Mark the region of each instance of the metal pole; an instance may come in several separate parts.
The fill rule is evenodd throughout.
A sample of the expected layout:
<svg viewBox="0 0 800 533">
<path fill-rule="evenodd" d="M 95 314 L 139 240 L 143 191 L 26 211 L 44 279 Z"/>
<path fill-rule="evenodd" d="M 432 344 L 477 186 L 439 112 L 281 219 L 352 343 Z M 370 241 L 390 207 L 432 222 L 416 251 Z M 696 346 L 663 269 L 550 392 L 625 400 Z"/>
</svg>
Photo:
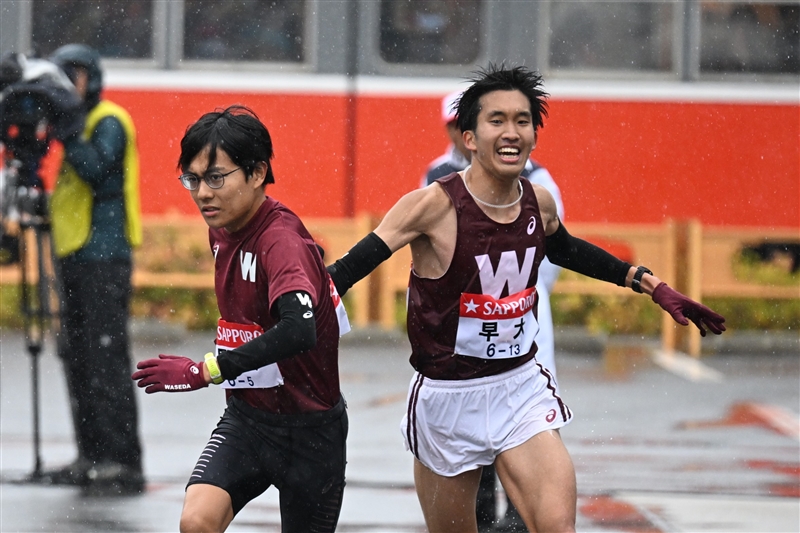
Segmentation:
<svg viewBox="0 0 800 533">
<path fill-rule="evenodd" d="M 355 216 L 356 190 L 356 176 L 355 172 L 357 153 L 356 147 L 357 101 L 356 77 L 358 72 L 358 43 L 359 17 L 358 0 L 349 0 L 347 16 L 347 58 L 346 67 L 347 83 L 346 98 L 345 165 L 346 177 L 344 205 L 345 215 L 351 218 Z"/>
<path fill-rule="evenodd" d="M 700 34 L 701 30 L 700 17 L 700 6 L 698 0 L 684 0 L 683 5 L 683 42 L 681 62 L 681 80 L 687 82 L 698 80 L 700 67 Z"/>
<path fill-rule="evenodd" d="M 31 355 L 32 391 L 33 425 L 34 455 L 34 469 L 30 476 L 32 480 L 38 480 L 42 475 L 40 423 L 39 384 L 39 354 L 41 350 L 41 345 L 34 348 L 29 347 Z"/>
</svg>

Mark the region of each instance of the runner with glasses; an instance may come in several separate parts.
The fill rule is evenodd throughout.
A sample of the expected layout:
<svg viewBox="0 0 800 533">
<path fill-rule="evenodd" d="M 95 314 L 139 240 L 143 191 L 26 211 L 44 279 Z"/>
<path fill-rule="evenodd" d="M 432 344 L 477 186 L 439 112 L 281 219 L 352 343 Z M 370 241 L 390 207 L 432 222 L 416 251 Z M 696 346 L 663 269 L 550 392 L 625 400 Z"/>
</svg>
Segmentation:
<svg viewBox="0 0 800 533">
<path fill-rule="evenodd" d="M 206 174 L 201 178 L 194 174 L 190 173 L 184 173 L 179 178 L 185 188 L 191 191 L 195 191 L 199 186 L 201 180 L 205 182 L 211 189 L 220 189 L 224 184 L 224 178 L 242 168 L 238 167 L 226 173 L 219 173 L 217 172 Z"/>
<path fill-rule="evenodd" d="M 133 377 L 146 392 L 185 392 L 217 384 L 226 389 L 227 407 L 189 479 L 180 524 L 181 531 L 224 531 L 244 505 L 273 485 L 280 491 L 282 532 L 333 532 L 338 521 L 345 481 L 345 442 L 349 424 L 338 382 L 338 336 L 349 329 L 341 306 L 316 245 L 298 217 L 281 203 L 265 195 L 265 184 L 274 183 L 272 168 L 273 148 L 268 130 L 251 110 L 238 105 L 204 115 L 188 129 L 181 143 L 180 178 L 208 224 L 211 251 L 215 258 L 215 288 L 220 314 L 215 350 L 199 362 L 183 356 L 166 355 L 140 362 Z"/>
</svg>

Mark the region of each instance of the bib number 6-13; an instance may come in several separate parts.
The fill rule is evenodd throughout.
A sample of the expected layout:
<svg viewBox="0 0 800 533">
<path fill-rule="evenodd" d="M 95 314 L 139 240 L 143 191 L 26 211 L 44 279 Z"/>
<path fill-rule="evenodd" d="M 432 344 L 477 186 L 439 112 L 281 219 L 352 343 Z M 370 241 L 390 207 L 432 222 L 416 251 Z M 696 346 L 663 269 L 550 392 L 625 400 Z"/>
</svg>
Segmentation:
<svg viewBox="0 0 800 533">
<path fill-rule="evenodd" d="M 486 352 L 486 357 L 492 358 L 496 355 L 501 355 L 504 357 L 516 357 L 521 355 L 521 344 L 514 344 L 504 345 L 508 348 L 498 349 L 496 343 L 491 343 L 487 345 Z"/>
</svg>

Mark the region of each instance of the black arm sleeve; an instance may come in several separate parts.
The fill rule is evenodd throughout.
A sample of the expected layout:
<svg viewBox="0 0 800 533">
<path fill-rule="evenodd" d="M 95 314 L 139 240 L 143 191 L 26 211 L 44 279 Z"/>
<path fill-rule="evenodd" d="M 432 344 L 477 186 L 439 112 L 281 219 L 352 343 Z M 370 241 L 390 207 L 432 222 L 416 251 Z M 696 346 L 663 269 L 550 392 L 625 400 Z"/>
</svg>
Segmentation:
<svg viewBox="0 0 800 533">
<path fill-rule="evenodd" d="M 393 254 L 384 241 L 373 232 L 371 232 L 350 249 L 348 253 L 327 268 L 328 273 L 330 274 L 338 293 L 342 296 L 356 283 L 368 275 L 384 261 Z"/>
<path fill-rule="evenodd" d="M 219 353 L 218 360 L 221 373 L 224 379 L 234 379 L 244 372 L 257 369 L 311 349 L 316 345 L 316 325 L 311 304 L 311 298 L 305 291 L 295 291 L 281 295 L 275 303 L 279 316 L 279 321 L 271 328 L 260 336 L 235 349 Z"/>
<path fill-rule="evenodd" d="M 551 262 L 557 265 L 590 277 L 619 285 L 624 287 L 626 278 L 631 265 L 619 259 L 600 248 L 584 240 L 574 237 L 568 233 L 563 223 L 560 223 L 559 228 L 551 235 L 546 237 L 546 255 Z"/>
</svg>

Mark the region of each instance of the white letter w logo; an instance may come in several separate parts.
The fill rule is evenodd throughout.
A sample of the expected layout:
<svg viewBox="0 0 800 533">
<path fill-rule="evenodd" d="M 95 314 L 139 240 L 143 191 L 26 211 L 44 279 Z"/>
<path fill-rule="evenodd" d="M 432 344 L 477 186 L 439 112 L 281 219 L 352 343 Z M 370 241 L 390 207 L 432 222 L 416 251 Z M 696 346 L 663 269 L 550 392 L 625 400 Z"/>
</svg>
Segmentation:
<svg viewBox="0 0 800 533">
<path fill-rule="evenodd" d="M 526 250 L 524 261 L 520 270 L 515 251 L 506 251 L 502 252 L 496 273 L 494 272 L 488 255 L 481 255 L 475 257 L 479 270 L 482 290 L 484 294 L 490 295 L 495 298 L 499 298 L 507 282 L 509 294 L 514 294 L 525 289 L 530 276 L 535 256 L 536 247 L 531 247 Z"/>
<path fill-rule="evenodd" d="M 251 282 L 255 282 L 256 266 L 256 259 L 251 252 L 244 252 L 240 251 L 240 259 L 242 278 L 243 280 L 247 280 Z"/>
</svg>

